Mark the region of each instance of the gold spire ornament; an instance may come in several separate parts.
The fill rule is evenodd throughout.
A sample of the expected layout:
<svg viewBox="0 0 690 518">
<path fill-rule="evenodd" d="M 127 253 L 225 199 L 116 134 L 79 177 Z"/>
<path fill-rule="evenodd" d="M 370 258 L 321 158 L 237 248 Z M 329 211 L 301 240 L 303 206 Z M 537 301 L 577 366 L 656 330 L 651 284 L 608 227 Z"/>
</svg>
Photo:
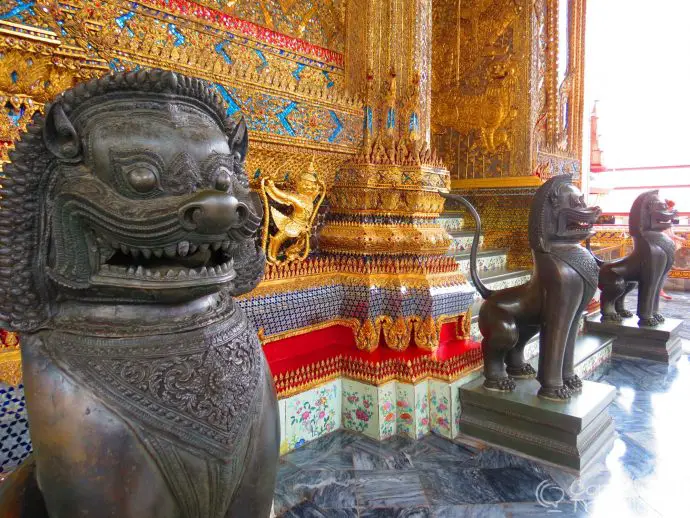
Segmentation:
<svg viewBox="0 0 690 518">
<path fill-rule="evenodd" d="M 279 264 L 306 259 L 310 251 L 310 242 L 311 232 L 316 215 L 325 196 L 326 190 L 324 183 L 319 179 L 313 159 L 306 171 L 302 171 L 295 181 L 294 190 L 290 189 L 288 185 L 278 186 L 273 180 L 265 178 L 261 180 L 261 194 L 264 204 L 264 228 L 262 238 L 262 245 L 269 263 L 274 264 Z"/>
</svg>

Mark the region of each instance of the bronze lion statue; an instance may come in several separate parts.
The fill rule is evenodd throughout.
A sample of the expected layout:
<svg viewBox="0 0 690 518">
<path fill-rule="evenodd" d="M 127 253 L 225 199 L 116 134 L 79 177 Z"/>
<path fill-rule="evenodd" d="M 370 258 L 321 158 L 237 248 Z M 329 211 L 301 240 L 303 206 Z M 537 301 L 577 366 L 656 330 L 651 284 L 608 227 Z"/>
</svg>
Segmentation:
<svg viewBox="0 0 690 518">
<path fill-rule="evenodd" d="M 601 293 L 601 321 L 619 322 L 626 318 L 632 317 L 633 313 L 627 310 L 624 304 L 625 296 L 639 285 L 637 312 L 640 326 L 655 326 L 665 321 L 659 310 L 659 296 L 667 275 L 673 266 L 675 251 L 674 241 L 663 232 L 672 227 L 677 211 L 670 208 L 666 202 L 660 198 L 658 189 L 642 193 L 634 202 L 629 213 L 629 232 L 633 239 L 634 247 L 632 253 L 627 257 L 607 263 L 597 260 L 600 265 L 599 286 Z"/>
<path fill-rule="evenodd" d="M 250 191 L 243 165 L 249 140 L 244 122 L 232 122 L 214 91 L 203 81 L 158 69 L 107 75 L 64 92 L 35 117 L 17 144 L 2 182 L 0 208 L 4 223 L 0 229 L 0 318 L 3 326 L 21 332 L 25 391 L 34 455 L 0 487 L 2 516 L 177 518 L 267 517 L 271 510 L 279 448 L 278 410 L 274 387 L 256 333 L 232 297 L 251 290 L 263 275 L 264 257 L 255 237 L 262 221 L 261 200 Z"/>
<path fill-rule="evenodd" d="M 478 276 L 476 259 L 481 230 L 481 222 L 478 213 L 466 199 L 457 195 L 443 195 L 464 204 L 475 220 L 475 232 L 471 251 L 470 274 L 476 289 L 485 300 L 479 312 L 479 327 L 483 336 L 482 347 L 484 362 L 485 387 L 490 390 L 511 391 L 515 389 L 515 378 L 537 377 L 541 385 L 538 396 L 561 401 L 570 399 L 572 393 L 581 390 L 582 382 L 574 371 L 574 350 L 579 318 L 596 291 L 598 269 L 595 260 L 580 243 L 592 234 L 593 225 L 601 212 L 598 207 L 587 207 L 582 196 L 569 175 L 560 175 L 549 179 L 538 189 L 532 202 L 529 217 L 529 240 L 534 260 L 534 267 L 530 281 L 523 285 L 496 291 L 489 290 Z M 524 359 L 525 344 L 539 332 L 540 346 L 537 373 Z"/>
</svg>

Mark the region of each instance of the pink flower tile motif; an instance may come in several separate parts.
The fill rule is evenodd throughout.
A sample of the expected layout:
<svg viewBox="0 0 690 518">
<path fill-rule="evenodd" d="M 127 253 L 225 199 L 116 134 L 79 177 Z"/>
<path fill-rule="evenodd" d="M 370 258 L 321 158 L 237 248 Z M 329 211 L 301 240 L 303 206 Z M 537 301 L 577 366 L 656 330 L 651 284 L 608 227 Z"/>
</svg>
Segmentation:
<svg viewBox="0 0 690 518">
<path fill-rule="evenodd" d="M 363 433 L 375 439 L 379 439 L 379 420 L 378 397 L 377 388 L 360 382 L 346 379 L 342 381 L 342 424 L 345 429 L 351 430 Z"/>
<path fill-rule="evenodd" d="M 419 439 L 430 432 L 429 405 L 429 383 L 425 381 L 415 386 L 415 419 L 416 425 L 415 436 Z"/>
<path fill-rule="evenodd" d="M 396 410 L 397 418 L 396 423 L 397 433 L 412 438 L 416 438 L 415 427 L 415 388 L 412 384 L 396 383 Z"/>
<path fill-rule="evenodd" d="M 379 416 L 380 429 L 379 432 L 379 439 L 383 440 L 393 436 L 396 432 L 396 382 L 391 382 L 378 388 Z"/>
<path fill-rule="evenodd" d="M 445 437 L 451 438 L 451 422 L 450 399 L 450 385 L 444 382 L 435 380 L 429 380 L 430 408 L 430 427 L 432 431 Z"/>
<path fill-rule="evenodd" d="M 285 410 L 285 419 L 287 435 L 287 450 L 298 448 L 308 442 L 338 429 L 340 425 L 340 379 L 310 390 L 287 399 Z"/>
</svg>

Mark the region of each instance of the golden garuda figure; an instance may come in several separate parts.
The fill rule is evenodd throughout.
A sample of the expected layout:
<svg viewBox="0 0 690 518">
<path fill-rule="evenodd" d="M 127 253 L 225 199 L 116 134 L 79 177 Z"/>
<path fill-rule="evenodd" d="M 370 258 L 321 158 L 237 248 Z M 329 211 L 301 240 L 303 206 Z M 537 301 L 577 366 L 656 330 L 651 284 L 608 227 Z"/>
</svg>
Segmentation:
<svg viewBox="0 0 690 518">
<path fill-rule="evenodd" d="M 300 173 L 295 182 L 293 191 L 286 185 L 279 187 L 273 180 L 264 178 L 261 183 L 261 193 L 265 208 L 264 212 L 265 216 L 263 235 L 263 245 L 268 261 L 274 264 L 280 264 L 297 260 L 304 260 L 310 252 L 310 239 L 312 226 L 319 208 L 325 196 L 325 185 L 318 177 L 313 160 L 307 170 Z"/>
</svg>

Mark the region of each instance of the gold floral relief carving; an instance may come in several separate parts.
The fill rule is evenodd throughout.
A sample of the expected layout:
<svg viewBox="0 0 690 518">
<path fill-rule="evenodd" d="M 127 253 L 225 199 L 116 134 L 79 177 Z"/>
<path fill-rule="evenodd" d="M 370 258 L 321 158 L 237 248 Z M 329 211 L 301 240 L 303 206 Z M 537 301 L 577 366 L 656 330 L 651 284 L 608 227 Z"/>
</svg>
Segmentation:
<svg viewBox="0 0 690 518">
<path fill-rule="evenodd" d="M 344 46 L 345 24 L 345 0 L 246 0 L 242 1 L 234 0 L 195 0 L 200 4 L 220 10 L 237 17 L 263 26 L 281 33 L 290 35 L 333 50 L 342 51 Z"/>
<path fill-rule="evenodd" d="M 453 179 L 481 178 L 528 174 L 529 138 L 527 129 L 529 125 L 529 10 L 521 0 L 441 0 L 433 3 L 432 141 L 448 165 Z"/>
</svg>

